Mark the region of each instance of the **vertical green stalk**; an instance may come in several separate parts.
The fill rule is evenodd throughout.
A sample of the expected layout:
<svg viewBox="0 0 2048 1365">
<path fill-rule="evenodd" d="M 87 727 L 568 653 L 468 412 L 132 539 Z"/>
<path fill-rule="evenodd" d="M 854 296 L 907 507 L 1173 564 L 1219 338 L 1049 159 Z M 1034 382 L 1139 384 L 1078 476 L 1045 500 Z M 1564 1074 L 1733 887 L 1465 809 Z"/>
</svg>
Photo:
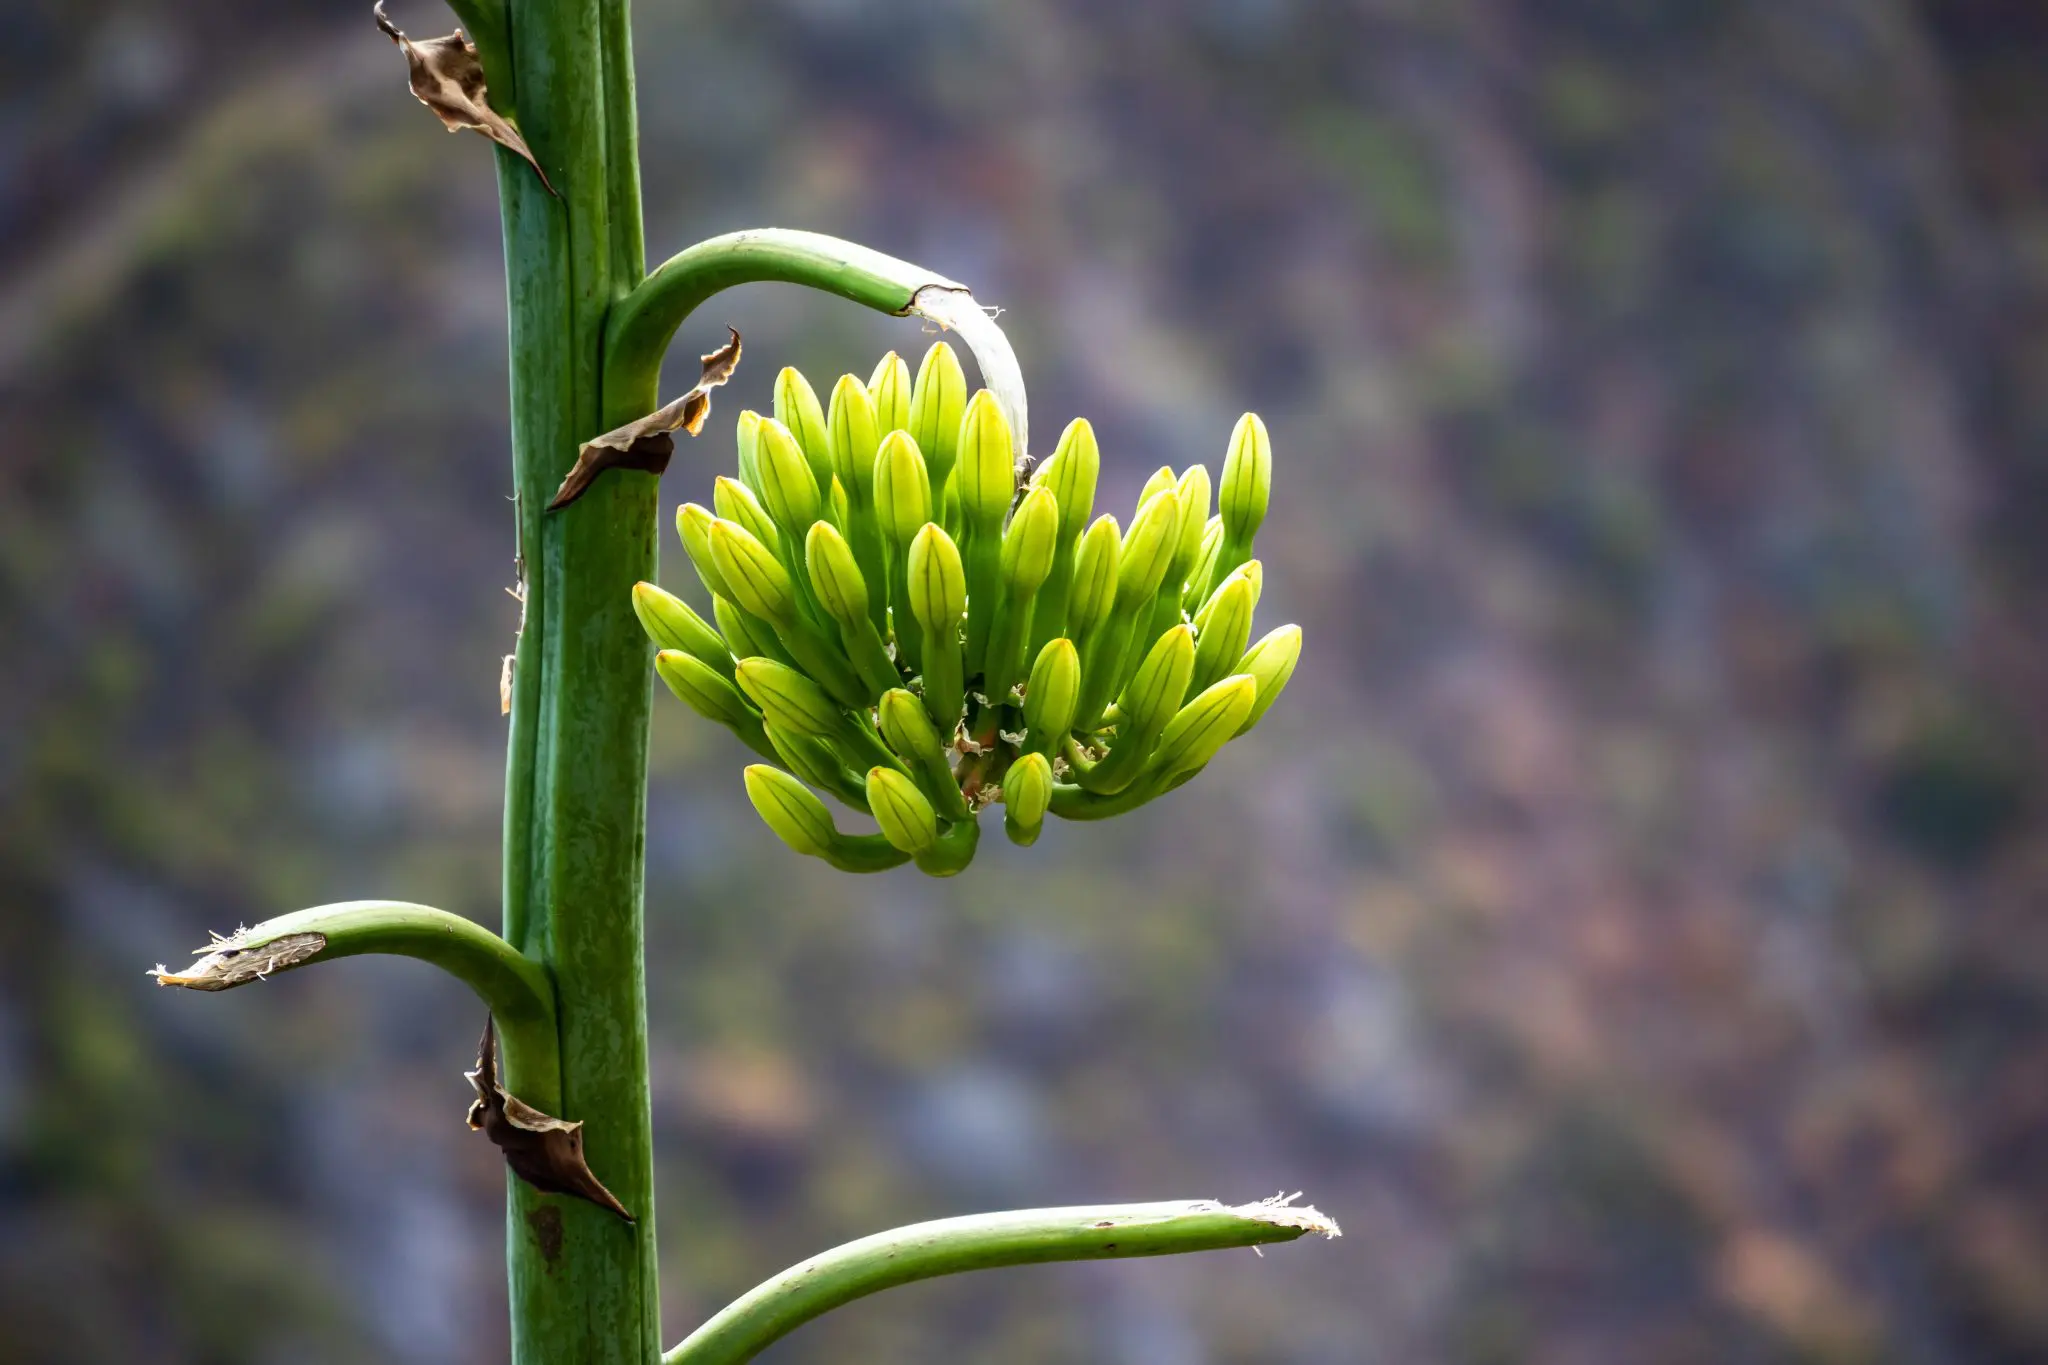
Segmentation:
<svg viewBox="0 0 2048 1365">
<path fill-rule="evenodd" d="M 641 899 L 650 649 L 630 607 L 633 583 L 654 577 L 656 480 L 642 473 L 610 472 L 570 509 L 542 513 L 584 439 L 655 406 L 651 393 L 620 395 L 637 410 L 610 414 L 601 407 L 603 331 L 608 310 L 644 273 L 627 0 L 508 0 L 510 66 L 522 131 L 562 196 L 551 197 L 528 166 L 500 151 L 498 163 L 509 295 L 512 432 L 527 615 L 517 651 L 508 760 L 504 882 L 506 939 L 549 969 L 558 994 L 560 1094 L 535 1094 L 516 1057 L 507 1056 L 509 1089 L 552 1113 L 583 1121 L 589 1166 L 639 1220 L 630 1225 L 589 1203 L 540 1193 L 512 1178 L 508 1198 L 508 1257 L 514 1361 L 522 1365 L 644 1365 L 659 1355 Z"/>
</svg>

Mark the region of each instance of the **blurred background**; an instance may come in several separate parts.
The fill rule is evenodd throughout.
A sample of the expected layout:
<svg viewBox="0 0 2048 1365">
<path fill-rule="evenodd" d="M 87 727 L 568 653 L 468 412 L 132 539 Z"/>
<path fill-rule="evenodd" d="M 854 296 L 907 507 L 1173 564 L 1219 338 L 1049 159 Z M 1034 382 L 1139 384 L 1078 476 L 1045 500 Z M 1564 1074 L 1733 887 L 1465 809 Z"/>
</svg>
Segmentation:
<svg viewBox="0 0 2048 1365">
<path fill-rule="evenodd" d="M 998 1206 L 1306 1190 L 1348 1235 L 1273 1251 L 969 1277 L 874 1298 L 790 1338 L 773 1361 L 1375 1362 L 2015 1362 L 2048 1360 L 2048 864 L 2042 804 L 2048 680 L 2048 8 L 2022 2 L 1155 0 L 925 6 L 898 0 L 673 0 L 639 6 L 637 36 L 652 254 L 745 225 L 801 226 L 854 237 L 972 283 L 1019 345 L 1041 446 L 1080 413 L 1103 437 L 1103 506 L 1124 514 L 1150 469 L 1218 460 L 1240 409 L 1264 412 L 1278 453 L 1262 621 L 1300 620 L 1309 648 L 1288 700 L 1189 789 L 1116 823 L 1056 827 L 1028 854 L 996 841 L 960 880 L 840 876 L 779 846 L 742 800 L 739 745 L 657 697 L 648 898 L 666 1337 L 805 1253 L 892 1224 Z M 357 895 L 424 900 L 495 922 L 502 734 L 496 677 L 514 628 L 501 261 L 489 149 L 438 129 L 362 5 L 315 0 L 4 0 L 0 55 L 0 1357 L 41 1362 L 500 1362 L 505 1354 L 500 1160 L 461 1123 L 480 1009 L 427 967 L 358 960 L 215 998 L 156 990 L 142 970 L 243 921 Z M 783 286 L 726 294 L 684 329 L 681 356 L 743 330 L 748 362 L 663 486 L 669 509 L 732 467 L 732 420 L 791 362 L 822 380 L 928 344 L 920 328 Z M 452 26 L 430 0 L 393 0 L 394 19 L 420 36 Z M 664 581 L 696 591 L 672 542 Z"/>
</svg>

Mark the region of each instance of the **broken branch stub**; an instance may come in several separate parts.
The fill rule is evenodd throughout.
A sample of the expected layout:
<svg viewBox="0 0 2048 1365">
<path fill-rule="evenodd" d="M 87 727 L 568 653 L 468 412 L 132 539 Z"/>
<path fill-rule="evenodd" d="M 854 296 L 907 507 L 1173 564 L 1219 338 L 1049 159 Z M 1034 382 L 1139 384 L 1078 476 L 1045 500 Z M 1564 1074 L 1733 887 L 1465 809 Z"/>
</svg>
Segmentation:
<svg viewBox="0 0 2048 1365">
<path fill-rule="evenodd" d="M 476 49 L 459 28 L 446 36 L 414 41 L 388 19 L 382 0 L 377 0 L 372 12 L 378 28 L 393 40 L 407 60 L 411 92 L 452 132 L 467 129 L 477 131 L 522 158 L 531 165 L 550 194 L 560 198 L 519 131 L 490 105 L 482 66 Z"/>
<path fill-rule="evenodd" d="M 495 1018 L 488 1015 L 475 1070 L 464 1074 L 477 1094 L 465 1117 L 470 1129 L 482 1131 L 500 1150 L 509 1168 L 521 1179 L 542 1192 L 580 1198 L 604 1208 L 631 1223 L 634 1217 L 589 1169 L 584 1152 L 581 1121 L 568 1121 L 551 1116 L 509 1094 L 497 1081 Z"/>
<path fill-rule="evenodd" d="M 556 511 L 580 498 L 599 474 L 608 469 L 623 468 L 659 475 L 666 470 L 675 448 L 671 433 L 680 430 L 694 437 L 700 432 L 711 408 L 710 391 L 726 383 L 740 362 L 742 347 L 741 334 L 728 326 L 730 341 L 716 350 L 701 357 L 700 381 L 684 395 L 640 418 L 590 440 L 579 449 L 577 460 L 548 506 L 547 511 Z"/>
</svg>

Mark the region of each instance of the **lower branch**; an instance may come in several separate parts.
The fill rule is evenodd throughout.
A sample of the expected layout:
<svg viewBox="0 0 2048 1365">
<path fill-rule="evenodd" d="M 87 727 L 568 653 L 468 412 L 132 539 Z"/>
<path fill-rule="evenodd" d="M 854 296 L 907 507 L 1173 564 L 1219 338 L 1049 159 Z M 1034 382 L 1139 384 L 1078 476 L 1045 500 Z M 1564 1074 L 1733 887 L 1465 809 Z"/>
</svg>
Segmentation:
<svg viewBox="0 0 2048 1365">
<path fill-rule="evenodd" d="M 1293 1207 L 1287 1198 L 1234 1207 L 1203 1200 L 1025 1210 L 954 1218 L 908 1226 L 848 1243 L 790 1268 L 729 1305 L 662 1357 L 662 1365 L 741 1365 L 799 1326 L 835 1308 L 878 1291 L 937 1276 L 995 1267 L 1062 1261 L 1143 1257 L 1289 1241 L 1310 1233 L 1338 1237 L 1338 1225 L 1311 1207 Z"/>
</svg>

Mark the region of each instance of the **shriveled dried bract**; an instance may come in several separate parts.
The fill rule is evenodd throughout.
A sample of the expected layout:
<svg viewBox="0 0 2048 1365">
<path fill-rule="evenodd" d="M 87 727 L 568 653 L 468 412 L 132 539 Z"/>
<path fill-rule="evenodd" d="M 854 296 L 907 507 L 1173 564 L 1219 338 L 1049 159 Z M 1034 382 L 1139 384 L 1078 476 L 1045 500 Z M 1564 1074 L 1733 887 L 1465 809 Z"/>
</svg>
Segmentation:
<svg viewBox="0 0 2048 1365">
<path fill-rule="evenodd" d="M 459 29 L 443 37 L 413 41 L 390 21 L 380 0 L 372 8 L 377 27 L 397 44 L 408 62 L 410 87 L 415 96 L 435 114 L 449 131 L 474 129 L 529 162 L 551 195 L 557 194 L 518 130 L 489 104 L 483 71 L 476 49 Z"/>
<path fill-rule="evenodd" d="M 225 990 L 306 964 L 326 948 L 326 937 L 316 932 L 289 934 L 254 945 L 245 942 L 240 931 L 234 936 L 223 937 L 216 934 L 209 946 L 195 951 L 199 958 L 182 971 L 174 971 L 159 963 L 151 972 L 160 985 L 207 991 Z"/>
<path fill-rule="evenodd" d="M 586 442 L 579 450 L 578 459 L 549 504 L 549 512 L 568 505 L 581 496 L 600 473 L 611 468 L 633 469 L 658 475 L 665 471 L 675 449 L 671 433 L 681 430 L 692 436 L 698 435 L 711 409 L 710 391 L 726 383 L 740 362 L 742 347 L 740 333 L 729 327 L 730 340 L 723 347 L 702 356 L 699 383 L 685 394 L 645 416 Z"/>
<path fill-rule="evenodd" d="M 467 1114 L 468 1127 L 482 1131 L 501 1151 L 511 1171 L 541 1192 L 582 1198 L 614 1213 L 630 1223 L 634 1218 L 588 1168 L 584 1153 L 581 1121 L 568 1121 L 550 1116 L 514 1097 L 497 1082 L 495 1019 L 489 1017 L 480 1043 L 476 1070 L 464 1074 L 478 1094 Z"/>
</svg>

